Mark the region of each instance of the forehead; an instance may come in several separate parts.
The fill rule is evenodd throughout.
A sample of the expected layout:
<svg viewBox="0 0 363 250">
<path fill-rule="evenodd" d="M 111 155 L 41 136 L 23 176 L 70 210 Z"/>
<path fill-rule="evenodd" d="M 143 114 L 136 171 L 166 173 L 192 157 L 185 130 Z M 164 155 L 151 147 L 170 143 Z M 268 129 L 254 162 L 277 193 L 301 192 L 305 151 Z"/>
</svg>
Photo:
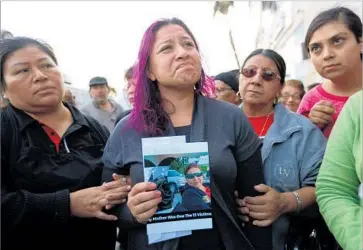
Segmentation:
<svg viewBox="0 0 363 250">
<path fill-rule="evenodd" d="M 267 68 L 278 72 L 277 66 L 276 65 L 274 61 L 267 57 L 263 55 L 259 54 L 252 57 L 246 62 L 245 67 L 249 67 L 254 66 L 260 68 Z"/>
<path fill-rule="evenodd" d="M 282 92 L 296 93 L 300 93 L 300 89 L 297 87 L 289 85 L 286 85 L 282 90 Z"/>
<path fill-rule="evenodd" d="M 191 167 L 187 172 L 187 173 L 191 173 L 200 172 L 200 169 L 197 167 Z"/>
<path fill-rule="evenodd" d="M 220 80 L 216 80 L 214 81 L 216 86 L 221 87 L 229 87 L 226 83 Z"/>
<path fill-rule="evenodd" d="M 37 60 L 45 58 L 50 58 L 48 54 L 47 54 L 36 46 L 28 46 L 17 50 L 10 54 L 8 58 L 6 59 L 5 64 L 7 64 L 10 66 L 14 64 L 21 63 L 25 63 L 33 61 L 37 61 Z"/>
<path fill-rule="evenodd" d="M 341 21 L 334 21 L 326 24 L 317 29 L 312 35 L 309 44 L 319 43 L 327 40 L 331 38 L 339 33 L 346 33 L 350 35 L 354 35 L 353 34 L 345 24 Z"/>
<path fill-rule="evenodd" d="M 158 30 L 155 36 L 155 45 L 159 45 L 157 44 L 160 43 L 170 39 L 180 38 L 184 37 L 191 38 L 190 36 L 181 26 L 173 24 L 168 25 L 164 26 Z"/>
</svg>

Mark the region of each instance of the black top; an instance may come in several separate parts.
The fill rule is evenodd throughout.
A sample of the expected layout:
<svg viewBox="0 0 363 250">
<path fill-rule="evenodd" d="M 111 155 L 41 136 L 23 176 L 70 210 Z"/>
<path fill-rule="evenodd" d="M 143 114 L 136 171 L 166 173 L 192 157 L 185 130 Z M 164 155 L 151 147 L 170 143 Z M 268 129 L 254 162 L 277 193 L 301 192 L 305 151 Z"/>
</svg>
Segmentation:
<svg viewBox="0 0 363 250">
<path fill-rule="evenodd" d="M 61 140 L 58 154 L 53 143 L 39 123 L 22 111 L 10 105 L 1 114 L 1 195 L 2 199 L 1 210 L 1 229 L 2 249 L 106 249 L 113 250 L 115 246 L 116 227 L 114 222 L 108 222 L 95 219 L 78 218 L 70 216 L 70 192 L 94 186 L 100 185 L 103 165 L 101 158 L 109 132 L 92 118 L 86 117 L 75 108 L 69 105 L 65 104 L 72 114 L 74 122 L 67 130 Z M 95 131 L 95 122 L 100 130 Z M 100 137 L 101 132 L 104 139 Z"/>
<path fill-rule="evenodd" d="M 259 179 L 263 183 L 260 177 L 263 165 L 260 150 L 258 150 L 250 157 L 242 162 L 238 163 L 238 167 L 245 170 L 243 172 L 238 170 L 237 181 L 237 190 L 241 199 L 246 196 L 255 196 L 260 194 L 257 191 L 253 189 L 253 183 L 257 183 Z M 189 249 L 202 250 L 206 249 L 220 250 L 225 249 L 216 223 L 213 217 L 213 229 L 203 230 L 196 230 L 192 232 L 192 235 L 183 237 L 180 240 L 178 250 L 185 250 Z M 271 226 L 263 228 L 257 227 L 250 222 L 245 224 L 245 226 L 241 228 L 249 240 L 256 250 L 272 250 L 272 228 Z M 174 127 L 176 135 L 186 135 L 186 142 L 189 142 L 190 138 L 190 126 Z M 213 192 L 212 194 L 212 200 L 213 198 Z"/>
<path fill-rule="evenodd" d="M 180 238 L 178 250 L 186 250 L 190 249 L 201 250 L 211 250 L 209 249 L 217 250 L 221 250 L 225 249 L 216 224 L 213 218 L 213 229 L 198 230 L 194 230 L 191 235 Z M 186 137 L 186 142 L 190 142 L 190 132 L 191 126 L 184 126 L 180 127 L 174 127 L 176 135 L 180 136 L 185 135 Z"/>
</svg>

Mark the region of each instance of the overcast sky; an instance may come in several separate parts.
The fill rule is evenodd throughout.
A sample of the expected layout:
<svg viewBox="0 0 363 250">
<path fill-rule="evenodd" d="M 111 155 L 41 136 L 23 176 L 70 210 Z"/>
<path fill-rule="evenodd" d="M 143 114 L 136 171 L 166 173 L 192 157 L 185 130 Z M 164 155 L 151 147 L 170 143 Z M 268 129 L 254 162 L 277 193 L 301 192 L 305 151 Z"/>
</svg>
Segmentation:
<svg viewBox="0 0 363 250">
<path fill-rule="evenodd" d="M 54 48 L 63 72 L 69 75 L 74 85 L 80 88 L 88 89 L 89 78 L 98 75 L 106 76 L 112 86 L 122 90 L 124 84 L 123 77 L 124 71 L 135 61 L 142 36 L 147 27 L 158 18 L 175 16 L 181 18 L 190 28 L 196 37 L 201 49 L 207 73 L 211 75 L 237 68 L 236 62 L 229 41 L 226 16 L 219 15 L 213 18 L 213 1 L 178 1 L 147 1 L 95 1 L 91 2 L 81 1 L 46 2 L 26 1 L 1 1 L 1 28 L 9 30 L 16 36 L 20 35 L 43 39 Z M 248 2 L 235 2 L 235 7 L 231 11 L 229 17 L 239 56 L 242 57 L 253 50 L 257 23 L 256 14 L 249 9 Z"/>
</svg>

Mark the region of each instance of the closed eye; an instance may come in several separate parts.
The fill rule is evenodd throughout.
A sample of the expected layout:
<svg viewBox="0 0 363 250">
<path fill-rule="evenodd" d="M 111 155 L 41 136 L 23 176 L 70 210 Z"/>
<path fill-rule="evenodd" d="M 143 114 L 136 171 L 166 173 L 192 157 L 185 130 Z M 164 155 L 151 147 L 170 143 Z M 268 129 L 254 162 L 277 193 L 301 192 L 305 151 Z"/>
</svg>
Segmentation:
<svg viewBox="0 0 363 250">
<path fill-rule="evenodd" d="M 172 49 L 172 46 L 170 45 L 165 45 L 167 46 L 163 46 L 160 50 L 159 53 Z"/>
</svg>

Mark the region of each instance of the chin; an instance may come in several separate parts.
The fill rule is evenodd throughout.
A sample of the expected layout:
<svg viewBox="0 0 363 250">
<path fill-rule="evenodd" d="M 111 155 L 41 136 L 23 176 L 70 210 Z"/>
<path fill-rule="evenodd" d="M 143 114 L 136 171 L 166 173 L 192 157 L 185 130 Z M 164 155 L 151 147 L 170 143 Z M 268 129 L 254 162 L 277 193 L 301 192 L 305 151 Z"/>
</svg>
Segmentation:
<svg viewBox="0 0 363 250">
<path fill-rule="evenodd" d="M 346 74 L 344 71 L 336 70 L 337 71 L 325 72 L 323 71 L 320 75 L 324 78 L 334 81 L 334 79 L 340 78 L 345 76 L 343 75 L 347 75 Z"/>
</svg>

